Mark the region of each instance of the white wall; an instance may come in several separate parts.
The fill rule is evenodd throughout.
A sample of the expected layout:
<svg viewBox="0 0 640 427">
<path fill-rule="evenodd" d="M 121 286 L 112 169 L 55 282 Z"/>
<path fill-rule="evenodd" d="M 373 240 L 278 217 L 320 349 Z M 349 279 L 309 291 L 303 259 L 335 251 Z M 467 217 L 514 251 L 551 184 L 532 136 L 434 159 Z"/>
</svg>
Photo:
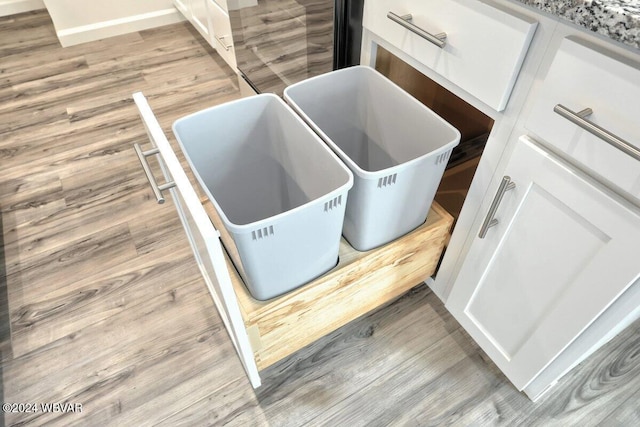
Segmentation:
<svg viewBox="0 0 640 427">
<path fill-rule="evenodd" d="M 15 14 L 45 8 L 44 4 L 42 0 L 0 0 L 0 16 L 7 16 Z"/>
<path fill-rule="evenodd" d="M 112 0 L 106 1 L 84 0 L 43 0 L 51 16 L 59 39 L 63 46 L 68 46 L 127 33 L 169 24 L 181 21 L 183 17 L 174 7 L 171 0 Z"/>
</svg>

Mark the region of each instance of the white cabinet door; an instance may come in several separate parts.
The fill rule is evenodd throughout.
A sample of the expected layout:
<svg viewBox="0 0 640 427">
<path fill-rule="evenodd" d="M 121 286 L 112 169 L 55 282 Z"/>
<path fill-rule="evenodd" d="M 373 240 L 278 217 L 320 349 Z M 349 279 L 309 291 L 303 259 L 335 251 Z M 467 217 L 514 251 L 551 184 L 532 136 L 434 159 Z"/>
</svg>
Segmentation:
<svg viewBox="0 0 640 427">
<path fill-rule="evenodd" d="M 237 67 L 234 48 L 229 15 L 213 0 L 206 0 L 212 27 L 212 43 L 218 53 L 234 71 Z"/>
<path fill-rule="evenodd" d="M 206 4 L 207 0 L 191 0 L 191 5 L 193 21 L 192 21 L 197 30 L 201 33 L 206 40 L 210 42 L 209 33 L 209 12 Z"/>
<path fill-rule="evenodd" d="M 205 39 L 205 40 L 211 44 L 210 24 L 209 11 L 207 5 L 207 0 L 173 0 L 174 6 L 191 22 L 194 27 Z"/>
<path fill-rule="evenodd" d="M 175 6 L 187 19 L 191 19 L 191 4 L 190 4 L 192 0 L 174 0 L 173 2 Z"/>
<path fill-rule="evenodd" d="M 173 181 L 176 185 L 170 191 L 195 257 L 210 293 L 250 380 L 254 388 L 259 387 L 261 383 L 253 353 L 226 264 L 218 231 L 214 228 L 189 180 L 171 147 L 164 133 L 142 93 L 135 93 L 133 96 L 153 148 L 157 148 L 160 154 L 159 161 L 167 182 Z"/>
<path fill-rule="evenodd" d="M 640 237 L 640 217 L 636 208 L 618 199 L 596 184 L 535 145 L 526 137 L 521 137 L 505 171 L 516 187 L 506 191 L 495 213 L 496 222 L 483 238 L 475 237 L 446 305 L 448 309 L 519 390 L 523 389 L 640 276 L 640 265 L 637 248 Z"/>
</svg>

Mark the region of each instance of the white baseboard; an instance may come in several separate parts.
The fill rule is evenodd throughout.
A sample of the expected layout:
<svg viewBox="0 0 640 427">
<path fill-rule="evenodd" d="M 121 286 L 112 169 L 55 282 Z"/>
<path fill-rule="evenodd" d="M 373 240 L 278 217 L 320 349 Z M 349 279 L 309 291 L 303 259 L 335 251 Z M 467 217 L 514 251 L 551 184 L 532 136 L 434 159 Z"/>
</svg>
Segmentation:
<svg viewBox="0 0 640 427">
<path fill-rule="evenodd" d="M 0 16 L 8 16 L 29 11 L 41 9 L 46 8 L 42 0 L 0 0 Z"/>
<path fill-rule="evenodd" d="M 128 33 L 175 23 L 185 20 L 182 15 L 175 7 L 161 10 L 97 23 L 65 29 L 57 31 L 57 35 L 63 47 L 66 47 Z"/>
</svg>

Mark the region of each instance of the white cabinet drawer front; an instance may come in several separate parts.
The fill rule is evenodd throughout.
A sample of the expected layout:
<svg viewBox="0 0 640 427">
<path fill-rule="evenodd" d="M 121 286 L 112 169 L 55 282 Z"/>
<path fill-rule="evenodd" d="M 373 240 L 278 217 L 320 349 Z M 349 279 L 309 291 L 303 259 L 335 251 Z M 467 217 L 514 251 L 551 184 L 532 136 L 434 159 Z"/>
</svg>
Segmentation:
<svg viewBox="0 0 640 427">
<path fill-rule="evenodd" d="M 627 142 L 636 149 L 640 149 L 640 63 L 618 57 L 602 50 L 598 51 L 578 39 L 566 38 L 562 43 L 545 78 L 525 126 L 541 139 L 567 155 L 570 159 L 606 182 L 615 186 L 640 201 L 640 161 L 554 112 L 554 108 L 558 103 L 575 112 L 588 108 L 593 111 L 586 119 Z"/>
<path fill-rule="evenodd" d="M 207 4 L 208 6 L 212 24 L 212 42 L 220 55 L 234 71 L 236 68 L 236 62 L 230 23 L 229 16 L 214 0 L 207 0 Z"/>
<path fill-rule="evenodd" d="M 174 203 L 204 280 L 243 365 L 254 388 L 260 386 L 261 382 L 249 340 L 226 262 L 218 231 L 214 227 L 163 131 L 158 121 L 143 94 L 139 92 L 132 95 L 148 135 L 150 144 L 146 144 L 150 150 L 146 155 L 157 155 L 165 180 L 174 183 L 174 188 L 170 188 L 172 202 Z"/>
<path fill-rule="evenodd" d="M 364 27 L 433 70 L 498 111 L 505 108 L 535 30 L 537 23 L 529 18 L 516 16 L 511 13 L 478 1 L 434 0 L 419 1 L 405 0 L 379 0 L 366 2 L 363 21 Z M 447 33 L 444 47 L 440 48 L 387 17 L 388 11 L 401 15 L 412 14 L 412 24 L 432 34 Z"/>
</svg>

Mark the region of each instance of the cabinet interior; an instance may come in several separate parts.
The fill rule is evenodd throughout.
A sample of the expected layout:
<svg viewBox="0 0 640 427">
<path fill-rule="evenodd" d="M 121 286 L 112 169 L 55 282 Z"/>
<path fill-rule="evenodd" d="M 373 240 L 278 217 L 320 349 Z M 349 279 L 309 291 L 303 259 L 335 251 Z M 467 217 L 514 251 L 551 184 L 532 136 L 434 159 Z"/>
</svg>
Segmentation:
<svg viewBox="0 0 640 427">
<path fill-rule="evenodd" d="M 437 191 L 435 200 L 457 220 L 494 122 L 492 119 L 423 74 L 379 45 L 377 49 L 375 68 L 380 72 L 450 123 L 461 132 L 461 142 L 453 151 L 439 187 Z"/>
</svg>

